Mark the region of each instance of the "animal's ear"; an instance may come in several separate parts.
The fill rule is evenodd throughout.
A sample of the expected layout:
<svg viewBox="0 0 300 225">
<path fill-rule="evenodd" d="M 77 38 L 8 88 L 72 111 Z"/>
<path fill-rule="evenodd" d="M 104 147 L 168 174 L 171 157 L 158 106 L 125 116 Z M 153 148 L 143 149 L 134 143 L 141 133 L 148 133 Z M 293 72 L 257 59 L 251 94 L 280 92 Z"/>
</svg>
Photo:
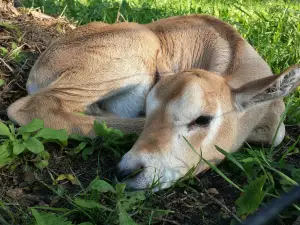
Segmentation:
<svg viewBox="0 0 300 225">
<path fill-rule="evenodd" d="M 274 75 L 260 79 L 247 83 L 239 88 L 232 90 L 233 98 L 234 103 L 237 109 L 241 111 L 246 109 L 252 106 L 274 100 L 280 97 L 283 97 L 289 94 L 294 90 L 300 85 L 300 65 L 296 65 L 289 68 L 285 71 L 279 75 Z"/>
</svg>

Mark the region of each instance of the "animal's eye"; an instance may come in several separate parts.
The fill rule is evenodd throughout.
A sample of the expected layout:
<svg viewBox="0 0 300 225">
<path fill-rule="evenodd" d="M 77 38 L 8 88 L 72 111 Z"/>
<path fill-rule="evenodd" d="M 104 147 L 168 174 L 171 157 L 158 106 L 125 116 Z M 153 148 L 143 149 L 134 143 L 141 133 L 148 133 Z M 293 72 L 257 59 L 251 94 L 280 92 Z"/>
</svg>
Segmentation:
<svg viewBox="0 0 300 225">
<path fill-rule="evenodd" d="M 201 116 L 197 118 L 193 123 L 194 124 L 200 126 L 207 126 L 209 125 L 213 118 L 212 116 Z"/>
</svg>

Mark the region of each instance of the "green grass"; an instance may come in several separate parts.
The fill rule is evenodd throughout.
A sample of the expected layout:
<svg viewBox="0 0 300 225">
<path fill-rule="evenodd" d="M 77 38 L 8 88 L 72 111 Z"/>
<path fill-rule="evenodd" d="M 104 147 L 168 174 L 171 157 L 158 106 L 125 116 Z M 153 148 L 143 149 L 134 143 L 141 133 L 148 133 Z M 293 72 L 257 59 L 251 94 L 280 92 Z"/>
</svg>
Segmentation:
<svg viewBox="0 0 300 225">
<path fill-rule="evenodd" d="M 300 4 L 296 1 L 249 1 L 237 1 L 231 0 L 227 1 L 189 0 L 191 1 L 169 0 L 153 0 L 111 1 L 71 0 L 40 0 L 30 1 L 26 0 L 26 6 L 31 7 L 40 7 L 45 13 L 57 15 L 61 14 L 73 19 L 81 24 L 84 24 L 93 21 L 102 21 L 110 23 L 115 23 L 117 16 L 119 10 L 127 21 L 143 23 L 148 23 L 152 21 L 171 16 L 198 13 L 214 15 L 235 26 L 238 30 L 258 51 L 267 61 L 277 74 L 289 65 L 300 62 L 300 26 L 299 22 Z"/>
<path fill-rule="evenodd" d="M 38 0 L 34 1 L 26 0 L 24 4 L 28 7 L 40 7 L 45 13 L 55 15 L 62 15 L 82 25 L 91 21 L 104 21 L 110 23 L 115 23 L 119 11 L 126 20 L 142 23 L 147 23 L 158 19 L 176 15 L 199 13 L 214 15 L 235 26 L 245 39 L 249 41 L 269 64 L 275 73 L 279 73 L 291 65 L 300 63 L 300 4 L 296 1 L 255 1 L 229 0 L 225 2 L 216 0 L 211 1 L 205 0 L 175 1 L 165 0 L 156 1 L 142 0 L 123 1 L 81 0 Z M 14 212 L 19 212 L 26 223 L 47 224 L 89 224 L 135 224 L 134 220 L 141 224 L 154 224 L 155 218 L 176 213 L 176 208 L 159 208 L 158 205 L 168 205 L 161 200 L 172 193 L 173 188 L 156 195 L 150 192 L 142 192 L 132 193 L 124 191 L 124 185 L 114 185 L 108 180 L 104 181 L 102 175 L 103 169 L 99 163 L 98 176 L 88 185 L 81 184 L 74 175 L 54 174 L 43 164 L 54 184 L 50 185 L 39 181 L 55 196 L 64 202 L 63 207 L 40 207 L 36 206 L 29 209 L 20 209 L 8 202 L 0 201 L 0 207 L 8 215 L 4 218 L 0 217 L 0 223 L 5 224 L 5 220 L 15 221 Z M 218 150 L 228 158 L 220 167 L 211 166 L 214 171 L 226 180 L 231 188 L 244 195 L 235 198 L 236 211 L 233 216 L 242 220 L 256 211 L 259 207 L 275 197 L 288 190 L 294 185 L 300 182 L 300 164 L 295 162 L 290 159 L 299 156 L 299 150 L 297 146 L 300 138 L 286 137 L 285 144 L 275 148 L 259 148 L 247 145 L 242 151 L 229 156 L 220 149 Z M 25 142 L 30 138 L 36 138 L 44 144 L 48 139 L 31 132 L 27 135 L 17 134 L 10 125 L 10 131 L 3 128 L 7 138 L 0 137 L 2 149 L 9 149 L 5 154 L 9 161 L 11 170 L 23 161 L 29 166 L 38 166 L 40 161 L 48 161 L 48 154 L 33 153 L 30 149 L 22 148 L 22 152 L 16 155 L 8 146 L 13 146 L 14 141 L 21 143 Z M 124 137 L 121 133 L 110 130 L 103 126 L 97 127 L 99 137 L 106 136 L 100 143 L 111 154 L 117 159 L 121 156 L 119 150 L 133 143 L 135 137 Z M 73 147 L 66 150 L 66 143 L 61 146 L 64 155 L 87 158 L 92 152 L 97 153 L 95 146 L 99 144 L 99 138 L 94 140 L 78 136 L 72 136 L 67 139 L 77 141 Z M 287 115 L 284 119 L 286 124 L 300 124 L 300 88 L 293 95 L 286 99 L 287 107 Z M 190 198 L 199 198 L 201 189 L 201 179 L 191 178 L 192 170 L 186 176 L 190 181 L 178 181 L 174 187 L 182 187 L 189 191 Z M 70 193 L 58 184 L 59 177 L 76 183 L 81 188 L 75 193 Z M 282 224 L 290 224 L 285 219 L 299 214 L 299 206 L 295 205 L 281 214 Z M 209 221 L 209 216 L 204 219 L 200 207 L 199 214 L 199 221 Z M 195 206 L 201 200 L 195 199 Z M 29 211 L 34 215 L 29 217 Z M 2 54 L 9 54 L 3 50 Z"/>
</svg>

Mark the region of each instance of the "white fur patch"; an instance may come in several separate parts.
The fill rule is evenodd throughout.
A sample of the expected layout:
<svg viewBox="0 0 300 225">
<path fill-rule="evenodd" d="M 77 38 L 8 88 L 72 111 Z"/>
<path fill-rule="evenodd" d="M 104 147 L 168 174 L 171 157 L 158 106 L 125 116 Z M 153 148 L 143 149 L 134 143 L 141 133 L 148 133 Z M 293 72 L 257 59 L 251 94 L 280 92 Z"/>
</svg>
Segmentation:
<svg viewBox="0 0 300 225">
<path fill-rule="evenodd" d="M 190 85 L 186 87 L 183 96 L 168 103 L 168 105 L 167 109 L 170 115 L 171 115 L 175 125 L 181 125 L 189 123 L 193 120 L 197 118 L 201 113 L 203 105 L 203 101 L 200 100 L 203 98 L 203 93 L 201 89 L 197 83 L 191 83 Z"/>
<path fill-rule="evenodd" d="M 156 87 L 153 87 L 151 91 L 149 93 L 146 100 L 146 115 L 150 115 L 153 112 L 158 108 L 160 107 L 160 103 L 157 98 L 156 95 Z"/>
<path fill-rule="evenodd" d="M 282 122 L 279 128 L 276 136 L 274 142 L 274 147 L 278 146 L 283 140 L 285 136 L 285 126 Z"/>
<path fill-rule="evenodd" d="M 149 93 L 147 97 L 146 104 L 146 115 L 149 115 L 150 114 L 160 107 L 160 103 L 156 97 L 156 87 L 154 87 Z"/>
<path fill-rule="evenodd" d="M 114 93 L 110 93 L 110 97 L 106 98 L 107 99 L 102 100 L 100 104 L 104 107 L 106 111 L 113 113 L 119 117 L 122 118 L 133 118 L 137 117 L 141 114 L 140 113 L 144 111 L 146 97 L 149 86 L 150 85 L 144 84 L 140 84 L 138 85 L 133 87 L 129 87 L 124 90 L 118 90 L 118 91 Z"/>
<path fill-rule="evenodd" d="M 32 82 L 33 81 L 28 80 L 26 84 L 26 87 L 28 94 L 33 94 L 37 92 L 38 92 L 39 88 L 36 83 Z"/>
<path fill-rule="evenodd" d="M 215 138 L 221 126 L 223 120 L 222 113 L 222 109 L 219 102 L 217 103 L 218 107 L 215 115 L 215 119 L 212 122 L 210 126 L 209 131 L 202 143 L 202 147 L 205 148 L 205 146 L 211 145 L 210 144 Z"/>
</svg>

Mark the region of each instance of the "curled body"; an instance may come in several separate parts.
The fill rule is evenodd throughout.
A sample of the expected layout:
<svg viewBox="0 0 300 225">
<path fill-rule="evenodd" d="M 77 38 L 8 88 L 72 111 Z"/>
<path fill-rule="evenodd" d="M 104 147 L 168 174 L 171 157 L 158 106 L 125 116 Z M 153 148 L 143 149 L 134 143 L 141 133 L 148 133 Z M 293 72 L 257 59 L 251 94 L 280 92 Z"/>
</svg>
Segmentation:
<svg viewBox="0 0 300 225">
<path fill-rule="evenodd" d="M 193 167 L 197 167 L 196 174 L 208 168 L 204 162 L 199 163 L 201 156 L 215 164 L 223 160 L 224 156 L 215 149 L 216 145 L 229 152 L 237 151 L 244 142 L 267 144 L 279 145 L 283 140 L 285 133 L 284 123 L 280 124 L 280 117 L 285 108 L 282 97 L 290 93 L 299 85 L 300 75 L 300 66 L 293 66 L 279 75 L 273 75 L 269 66 L 255 50 L 232 26 L 216 18 L 205 15 L 192 15 L 166 18 L 146 25 L 131 23 L 108 24 L 96 22 L 77 28 L 51 44 L 35 63 L 28 78 L 27 87 L 29 95 L 13 103 L 8 109 L 9 118 L 22 126 L 35 118 L 43 119 L 46 126 L 58 129 L 65 129 L 70 133 L 94 136 L 93 127 L 94 120 L 105 121 L 110 126 L 127 133 L 135 132 L 141 135 L 130 151 L 124 155 L 118 166 L 120 181 L 136 170 L 141 170 L 138 174 L 125 180 L 127 186 L 136 189 L 145 189 L 156 183 L 155 190 L 168 187 Z M 193 145 L 197 152 L 192 151 L 185 139 Z M 78 115 L 77 112 L 86 112 L 85 116 Z M 277 136 L 274 138 L 278 126 Z"/>
</svg>

